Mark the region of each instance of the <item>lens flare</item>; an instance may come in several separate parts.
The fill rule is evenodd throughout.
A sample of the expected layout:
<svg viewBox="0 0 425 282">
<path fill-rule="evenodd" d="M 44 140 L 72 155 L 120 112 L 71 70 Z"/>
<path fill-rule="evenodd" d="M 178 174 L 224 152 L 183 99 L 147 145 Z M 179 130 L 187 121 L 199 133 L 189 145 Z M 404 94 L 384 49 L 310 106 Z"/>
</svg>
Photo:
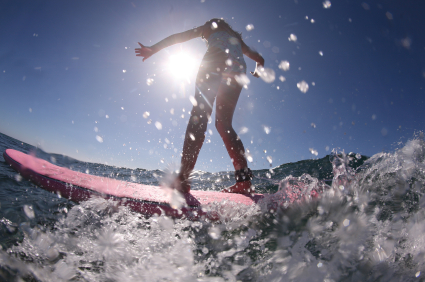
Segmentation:
<svg viewBox="0 0 425 282">
<path fill-rule="evenodd" d="M 169 58 L 168 69 L 170 73 L 174 78 L 178 80 L 187 79 L 193 74 L 195 69 L 196 69 L 196 62 L 194 58 L 186 53 L 182 52 L 181 53 L 175 54 L 170 56 Z"/>
</svg>

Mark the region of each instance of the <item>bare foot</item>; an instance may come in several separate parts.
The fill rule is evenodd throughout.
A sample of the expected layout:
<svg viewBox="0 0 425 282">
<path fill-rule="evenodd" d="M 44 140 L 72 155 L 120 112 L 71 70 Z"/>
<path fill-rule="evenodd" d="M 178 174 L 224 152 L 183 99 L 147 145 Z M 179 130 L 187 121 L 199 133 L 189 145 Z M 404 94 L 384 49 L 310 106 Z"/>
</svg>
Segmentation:
<svg viewBox="0 0 425 282">
<path fill-rule="evenodd" d="M 190 183 L 188 179 L 182 179 L 184 178 L 180 175 L 175 178 L 175 179 L 172 183 L 170 188 L 176 189 L 178 191 L 182 193 L 189 193 L 190 191 Z"/>
<path fill-rule="evenodd" d="M 221 192 L 230 193 L 249 194 L 253 192 L 253 191 L 251 187 L 251 181 L 244 181 L 242 182 L 238 182 L 231 186 L 222 190 Z"/>
</svg>

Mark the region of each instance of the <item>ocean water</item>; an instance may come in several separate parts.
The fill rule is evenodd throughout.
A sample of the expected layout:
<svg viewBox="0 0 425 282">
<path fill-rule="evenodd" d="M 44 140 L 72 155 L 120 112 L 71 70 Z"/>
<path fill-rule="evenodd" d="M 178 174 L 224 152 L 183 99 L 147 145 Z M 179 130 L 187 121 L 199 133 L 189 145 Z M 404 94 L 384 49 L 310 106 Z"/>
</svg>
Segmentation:
<svg viewBox="0 0 425 282">
<path fill-rule="evenodd" d="M 359 155 L 336 152 L 322 159 L 302 161 L 253 172 L 257 176 L 254 182 L 257 192 L 272 193 L 283 198 L 296 192 L 295 184 L 303 183 L 309 188 L 323 187 L 323 192 L 317 200 L 300 197 L 298 201 L 286 201 L 279 210 L 272 213 L 264 211 L 260 208 L 247 211 L 244 215 L 220 222 L 177 220 L 161 216 L 147 218 L 111 201 L 96 198 L 77 204 L 41 189 L 23 179 L 0 158 L 0 281 L 328 281 L 425 281 L 425 174 L 425 146 L 423 135 L 419 134 L 392 152 L 380 153 L 368 158 Z M 87 173 L 122 179 L 129 181 L 158 185 L 166 173 L 160 170 L 129 169 L 83 162 L 59 155 L 52 155 L 0 133 L 0 151 L 11 148 L 25 152 L 33 152 L 39 157 L 59 165 Z M 229 172 L 213 173 L 197 171 L 194 180 L 194 189 L 218 190 L 232 183 Z M 298 191 L 301 196 L 306 191 Z"/>
</svg>

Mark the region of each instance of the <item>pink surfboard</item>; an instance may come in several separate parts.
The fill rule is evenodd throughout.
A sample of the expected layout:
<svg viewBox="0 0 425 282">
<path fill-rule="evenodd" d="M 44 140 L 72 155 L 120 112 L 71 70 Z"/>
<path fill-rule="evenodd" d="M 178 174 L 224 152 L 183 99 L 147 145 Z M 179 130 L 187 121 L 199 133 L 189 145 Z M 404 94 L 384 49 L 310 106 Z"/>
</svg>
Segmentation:
<svg viewBox="0 0 425 282">
<path fill-rule="evenodd" d="M 160 187 L 129 182 L 77 172 L 66 168 L 57 166 L 46 161 L 12 149 L 7 149 L 3 154 L 4 158 L 8 164 L 25 178 L 43 189 L 56 193 L 65 198 L 78 202 L 86 200 L 93 196 L 99 196 L 107 199 L 111 198 L 123 205 L 129 206 L 133 210 L 149 216 L 163 214 L 176 218 L 184 217 L 193 220 L 204 218 L 215 221 L 221 219 L 219 213 L 210 207 L 218 204 L 222 208 L 249 207 L 253 206 L 266 197 L 266 194 L 252 194 L 247 196 L 240 194 L 193 190 L 180 198 L 182 205 L 177 208 L 173 208 L 173 197 L 172 189 L 164 189 Z M 268 203 L 268 209 L 276 208 L 276 203 Z"/>
</svg>

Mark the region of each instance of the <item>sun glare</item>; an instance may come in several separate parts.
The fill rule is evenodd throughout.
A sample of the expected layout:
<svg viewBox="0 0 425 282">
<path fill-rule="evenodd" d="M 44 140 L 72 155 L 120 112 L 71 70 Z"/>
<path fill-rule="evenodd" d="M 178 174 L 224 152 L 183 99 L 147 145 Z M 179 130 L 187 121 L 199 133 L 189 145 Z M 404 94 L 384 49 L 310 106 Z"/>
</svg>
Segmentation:
<svg viewBox="0 0 425 282">
<path fill-rule="evenodd" d="M 177 54 L 171 55 L 169 58 L 169 63 L 168 68 L 172 76 L 177 79 L 188 79 L 193 73 L 196 68 L 196 62 L 194 58 L 186 53 L 179 53 Z"/>
</svg>

